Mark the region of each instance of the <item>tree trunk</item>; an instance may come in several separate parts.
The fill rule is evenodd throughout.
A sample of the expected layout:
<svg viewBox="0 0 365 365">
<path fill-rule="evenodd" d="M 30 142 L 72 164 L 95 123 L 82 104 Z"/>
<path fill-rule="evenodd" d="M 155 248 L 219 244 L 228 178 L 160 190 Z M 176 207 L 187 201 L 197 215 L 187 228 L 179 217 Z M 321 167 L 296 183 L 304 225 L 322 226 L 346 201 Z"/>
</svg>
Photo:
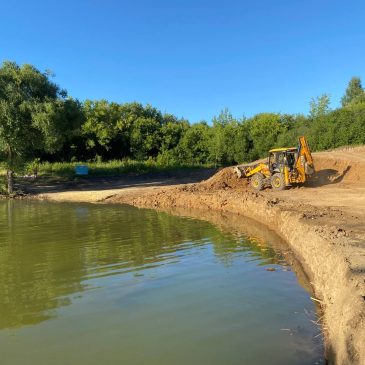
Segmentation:
<svg viewBox="0 0 365 365">
<path fill-rule="evenodd" d="M 14 180 L 13 161 L 13 153 L 12 149 L 10 145 L 8 145 L 8 157 L 7 176 L 7 184 L 8 194 L 11 195 L 13 194 L 14 190 Z"/>
<path fill-rule="evenodd" d="M 14 174 L 12 170 L 7 170 L 7 183 L 8 193 L 9 195 L 13 194 L 14 190 Z"/>
</svg>

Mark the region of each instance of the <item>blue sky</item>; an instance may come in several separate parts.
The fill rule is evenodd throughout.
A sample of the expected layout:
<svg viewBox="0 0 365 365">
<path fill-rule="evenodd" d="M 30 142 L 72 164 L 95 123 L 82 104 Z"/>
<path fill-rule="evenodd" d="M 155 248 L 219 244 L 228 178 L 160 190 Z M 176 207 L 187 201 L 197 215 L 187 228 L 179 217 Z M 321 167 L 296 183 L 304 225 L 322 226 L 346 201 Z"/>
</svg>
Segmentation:
<svg viewBox="0 0 365 365">
<path fill-rule="evenodd" d="M 0 25 L 0 60 L 13 60 L 19 63 L 32 63 L 41 70 L 50 69 L 56 74 L 55 81 L 73 96 L 80 99 L 106 99 L 119 102 L 137 101 L 147 103 L 191 121 L 208 120 L 226 106 L 235 116 L 250 115 L 260 112 L 308 113 L 310 97 L 326 93 L 331 94 L 333 108 L 337 106 L 351 76 L 361 76 L 365 85 L 365 0 L 255 0 L 249 1 L 182 0 L 120 1 L 115 0 L 11 1 L 1 0 Z"/>
</svg>

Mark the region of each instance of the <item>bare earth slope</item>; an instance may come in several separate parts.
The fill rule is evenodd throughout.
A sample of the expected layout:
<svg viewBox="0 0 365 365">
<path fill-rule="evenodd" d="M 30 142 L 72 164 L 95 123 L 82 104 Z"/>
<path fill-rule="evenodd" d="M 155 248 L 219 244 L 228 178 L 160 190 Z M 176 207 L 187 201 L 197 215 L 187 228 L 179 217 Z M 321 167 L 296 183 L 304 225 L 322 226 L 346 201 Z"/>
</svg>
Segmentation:
<svg viewBox="0 0 365 365">
<path fill-rule="evenodd" d="M 253 218 L 276 230 L 291 246 L 310 278 L 316 295 L 324 310 L 323 326 L 327 345 L 327 356 L 332 364 L 346 364 L 365 365 L 365 146 L 318 153 L 313 154 L 317 175 L 305 186 L 295 187 L 278 193 L 268 189 L 258 193 L 252 191 L 246 179 L 238 179 L 230 168 L 223 169 L 209 179 L 199 183 L 158 187 L 137 187 L 109 190 L 91 190 L 81 192 L 71 191 L 38 195 L 38 198 L 56 200 L 125 203 L 143 207 L 151 207 L 165 209 L 176 207 L 232 212 Z"/>
</svg>

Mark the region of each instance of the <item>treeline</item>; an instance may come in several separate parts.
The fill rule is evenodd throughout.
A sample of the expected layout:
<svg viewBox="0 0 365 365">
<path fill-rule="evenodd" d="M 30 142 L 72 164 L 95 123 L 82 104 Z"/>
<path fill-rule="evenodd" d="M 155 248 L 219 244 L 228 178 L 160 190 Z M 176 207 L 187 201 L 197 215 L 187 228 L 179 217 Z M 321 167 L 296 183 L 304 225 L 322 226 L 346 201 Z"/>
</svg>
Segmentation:
<svg viewBox="0 0 365 365">
<path fill-rule="evenodd" d="M 205 121 L 191 124 L 186 119 L 180 119 L 170 114 L 164 114 L 150 105 L 144 106 L 139 103 L 130 103 L 120 104 L 104 100 L 98 101 L 86 101 L 79 105 L 82 122 L 79 129 L 57 154 L 42 155 L 45 159 L 70 161 L 105 160 L 129 158 L 140 161 L 152 159 L 162 165 L 201 164 L 229 165 L 257 159 L 266 156 L 269 149 L 274 147 L 295 146 L 300 135 L 306 135 L 313 150 L 322 150 L 347 145 L 365 144 L 365 93 L 359 78 L 352 78 L 343 98 L 341 108 L 330 110 L 330 98 L 326 94 L 311 100 L 309 116 L 271 113 L 261 113 L 249 118 L 235 118 L 228 109 L 224 110 L 209 123 Z"/>
<path fill-rule="evenodd" d="M 310 101 L 310 111 L 308 115 L 299 115 L 268 113 L 261 113 L 249 118 L 235 118 L 227 109 L 223 111 L 210 122 L 204 121 L 194 124 L 170 114 L 163 113 L 154 107 L 135 102 L 122 104 L 103 100 L 81 102 L 71 97 L 52 81 L 50 73 L 44 73 L 30 65 L 20 66 L 13 62 L 4 62 L 0 68 L 0 153 L 10 175 L 24 162 L 37 158 L 46 161 L 95 161 L 117 159 L 131 159 L 139 161 L 152 160 L 164 166 L 207 164 L 224 165 L 250 161 L 267 155 L 269 148 L 296 145 L 298 136 L 306 135 L 313 150 L 321 150 L 340 146 L 365 143 L 365 93 L 359 78 L 351 79 L 342 99 L 342 106 L 334 110 L 330 110 L 330 97 L 325 94 Z"/>
</svg>

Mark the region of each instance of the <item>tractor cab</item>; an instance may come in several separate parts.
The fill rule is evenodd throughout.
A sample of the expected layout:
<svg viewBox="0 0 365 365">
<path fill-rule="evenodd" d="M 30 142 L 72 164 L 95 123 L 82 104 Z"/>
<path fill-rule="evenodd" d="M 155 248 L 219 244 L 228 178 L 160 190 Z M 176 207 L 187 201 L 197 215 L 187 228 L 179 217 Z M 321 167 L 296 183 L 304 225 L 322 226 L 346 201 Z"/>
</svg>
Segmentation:
<svg viewBox="0 0 365 365">
<path fill-rule="evenodd" d="M 285 166 L 287 167 L 290 172 L 294 168 L 295 164 L 298 154 L 297 148 L 276 148 L 278 149 L 273 149 L 269 151 L 269 158 L 268 163 L 269 169 L 271 173 L 279 173 L 283 171 Z"/>
</svg>

